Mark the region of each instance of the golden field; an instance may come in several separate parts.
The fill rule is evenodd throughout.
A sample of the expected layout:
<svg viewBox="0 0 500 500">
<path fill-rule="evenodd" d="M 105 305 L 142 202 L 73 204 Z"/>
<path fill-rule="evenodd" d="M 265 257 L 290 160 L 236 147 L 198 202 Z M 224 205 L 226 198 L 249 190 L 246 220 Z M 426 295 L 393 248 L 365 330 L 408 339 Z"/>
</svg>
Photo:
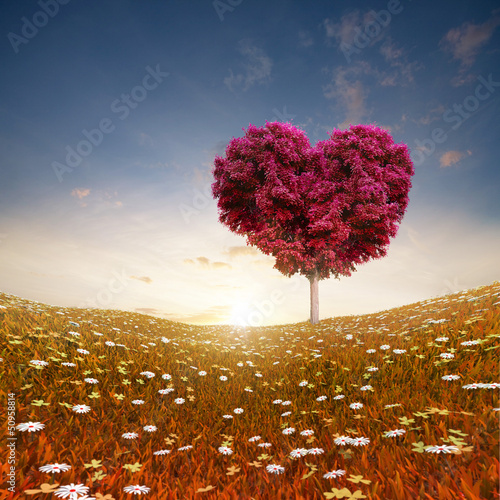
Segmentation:
<svg viewBox="0 0 500 500">
<path fill-rule="evenodd" d="M 500 282 L 489 285 L 373 314 L 325 319 L 313 326 L 308 322 L 267 327 L 195 326 L 124 311 L 54 307 L 0 292 L 0 387 L 5 438 L 2 445 L 0 498 L 121 500 L 126 498 L 173 499 L 372 499 L 376 500 L 441 499 L 498 499 L 499 495 L 499 413 Z"/>
</svg>

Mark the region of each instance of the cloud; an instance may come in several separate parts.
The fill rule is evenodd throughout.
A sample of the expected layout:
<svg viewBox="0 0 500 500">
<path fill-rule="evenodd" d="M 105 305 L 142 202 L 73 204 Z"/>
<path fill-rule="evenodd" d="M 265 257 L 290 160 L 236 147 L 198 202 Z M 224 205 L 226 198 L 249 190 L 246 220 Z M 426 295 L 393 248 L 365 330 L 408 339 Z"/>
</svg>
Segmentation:
<svg viewBox="0 0 500 500">
<path fill-rule="evenodd" d="M 109 207 L 109 206 L 116 207 L 122 207 L 123 203 L 119 200 L 114 199 L 119 195 L 117 191 L 105 191 L 99 195 L 98 200 L 100 202 L 104 204 L 104 206 Z"/>
<path fill-rule="evenodd" d="M 336 68 L 333 72 L 332 82 L 322 87 L 324 95 L 327 99 L 336 99 L 339 104 L 345 109 L 346 114 L 346 118 L 343 123 L 338 126 L 343 129 L 351 123 L 354 124 L 360 123 L 367 114 L 365 103 L 367 93 L 362 83 L 359 79 L 355 80 L 351 77 L 359 75 L 360 69 L 360 65 L 356 65 L 348 68 L 340 67 Z"/>
<path fill-rule="evenodd" d="M 156 315 L 160 314 L 160 311 L 158 309 L 146 307 L 142 307 L 144 308 L 135 308 L 134 311 L 145 314 L 152 315 Z"/>
<path fill-rule="evenodd" d="M 441 155 L 440 160 L 440 167 L 443 168 L 448 167 L 459 162 L 466 155 L 470 156 L 473 153 L 469 150 L 466 152 L 455 151 L 451 150 Z"/>
<path fill-rule="evenodd" d="M 76 188 L 71 191 L 71 195 L 79 200 L 78 204 L 82 207 L 86 207 L 87 205 L 88 204 L 84 201 L 80 201 L 82 200 L 90 194 L 91 190 L 86 188 Z"/>
<path fill-rule="evenodd" d="M 244 246 L 230 246 L 224 253 L 231 260 L 243 257 L 252 257 L 252 260 L 248 261 L 244 266 L 263 266 L 267 268 L 273 267 L 275 261 L 274 257 L 265 255 L 255 248 Z M 233 266 L 225 262 L 217 261 L 211 261 L 207 257 L 201 256 L 194 259 L 184 259 L 182 263 L 188 265 L 209 270 L 228 269 L 233 269 Z M 256 260 L 255 257 L 259 257 Z"/>
<path fill-rule="evenodd" d="M 226 263 L 218 261 L 216 262 L 212 262 L 207 258 L 203 256 L 199 256 L 195 260 L 191 259 L 184 259 L 183 262 L 184 264 L 196 266 L 206 269 L 214 270 L 223 268 L 227 268 L 232 269 L 232 266 Z"/>
<path fill-rule="evenodd" d="M 207 185 L 211 185 L 214 181 L 213 177 L 210 170 L 206 168 L 205 169 L 201 169 L 194 167 L 192 174 L 191 182 L 197 187 L 201 189 L 205 189 Z M 210 165 L 205 165 L 203 166 L 207 167 Z"/>
<path fill-rule="evenodd" d="M 403 53 L 403 49 L 397 47 L 395 43 L 391 41 L 385 43 L 380 47 L 380 51 L 386 60 L 386 61 L 393 62 L 398 60 L 402 57 Z"/>
<path fill-rule="evenodd" d="M 256 256 L 262 254 L 256 248 L 248 246 L 232 246 L 227 249 L 224 253 L 229 256 L 229 259 L 237 258 L 241 256 Z"/>
<path fill-rule="evenodd" d="M 491 38 L 495 30 L 500 24 L 500 9 L 497 9 L 492 12 L 493 16 L 488 20 L 482 24 L 474 24 L 469 22 L 465 22 L 459 27 L 449 30 L 439 43 L 441 50 L 452 55 L 454 59 L 460 61 L 460 66 L 459 73 L 451 82 L 456 86 L 461 85 L 474 78 L 470 75 L 464 77 L 464 73 L 473 65 L 481 47 L 485 45 Z"/>
<path fill-rule="evenodd" d="M 82 199 L 90 194 L 91 190 L 86 188 L 76 188 L 72 190 L 71 195 L 81 200 Z"/>
<path fill-rule="evenodd" d="M 339 44 L 352 44 L 355 34 L 356 36 L 355 28 L 361 28 L 360 15 L 359 10 L 354 10 L 341 17 L 341 21 L 336 23 L 332 20 L 327 18 L 322 22 L 325 29 L 327 38 L 335 38 Z"/>
<path fill-rule="evenodd" d="M 265 256 L 265 258 L 254 260 L 251 261 L 251 264 L 257 266 L 261 266 L 267 268 L 273 268 L 275 263 L 275 261 L 274 257 L 270 256 Z"/>
<path fill-rule="evenodd" d="M 413 83 L 413 71 L 421 67 L 418 62 L 407 63 L 402 50 L 397 48 L 396 44 L 390 40 L 380 48 L 391 67 L 395 67 L 396 71 L 391 74 L 381 71 L 366 61 L 358 61 L 348 66 L 338 66 L 331 71 L 332 81 L 322 87 L 324 97 L 328 99 L 335 99 L 340 106 L 344 108 L 346 116 L 343 122 L 337 126 L 342 129 L 351 124 L 358 124 L 370 115 L 371 111 L 366 108 L 366 102 L 369 86 L 360 81 L 362 77 L 369 76 L 382 86 L 393 86 L 398 83 L 404 85 L 408 82 Z"/>
<path fill-rule="evenodd" d="M 213 269 L 227 268 L 231 269 L 232 267 L 232 266 L 226 263 L 222 262 L 214 262 L 210 264 Z"/>
<path fill-rule="evenodd" d="M 304 47 L 308 47 L 313 45 L 314 43 L 313 39 L 307 31 L 300 30 L 298 36 L 299 34 L 299 46 Z"/>
<path fill-rule="evenodd" d="M 134 279 L 145 282 L 145 283 L 149 284 L 153 281 L 150 277 L 146 276 L 139 277 L 135 276 L 130 276 L 131 279 Z"/>
<path fill-rule="evenodd" d="M 408 226 L 407 227 L 407 233 L 410 240 L 418 249 L 424 253 L 428 254 L 432 253 L 428 246 L 424 244 L 421 240 L 419 232 Z"/>
<path fill-rule="evenodd" d="M 250 40 L 246 39 L 239 42 L 238 50 L 245 58 L 245 62 L 243 63 L 244 73 L 239 73 L 235 75 L 229 68 L 230 76 L 224 78 L 224 83 L 233 93 L 238 87 L 246 91 L 254 85 L 268 83 L 271 79 L 271 72 L 273 64 L 272 59 L 267 56 L 263 50 L 251 44 Z"/>
<path fill-rule="evenodd" d="M 144 133 L 141 132 L 139 135 L 139 143 L 141 146 L 146 145 L 150 146 L 154 145 L 153 139 L 148 134 Z"/>
<path fill-rule="evenodd" d="M 374 23 L 380 25 L 376 19 L 376 13 L 373 9 L 362 14 L 359 10 L 354 10 L 341 17 L 340 22 L 335 22 L 328 18 L 324 20 L 322 24 L 324 28 L 328 40 L 334 38 L 339 45 L 340 51 L 344 45 L 354 45 L 356 36 L 359 36 L 359 33 L 364 31 L 367 25 Z M 389 31 L 382 28 L 377 36 L 370 36 L 367 46 L 371 46 L 383 39 Z"/>
<path fill-rule="evenodd" d="M 398 71 L 390 73 L 371 68 L 369 64 L 365 62 L 365 67 L 369 70 L 367 74 L 371 74 L 375 76 L 379 84 L 383 86 L 394 86 L 399 83 L 403 85 L 414 81 L 413 72 L 424 67 L 419 63 L 414 61 L 410 63 L 407 61 L 405 53 L 403 49 L 397 46 L 395 42 L 388 36 L 388 30 L 382 29 L 377 36 L 370 36 L 366 45 L 360 48 L 356 39 L 364 30 L 366 26 L 373 24 L 376 14 L 373 10 L 367 12 L 362 15 L 357 9 L 341 17 L 340 22 L 336 23 L 330 19 L 325 19 L 322 24 L 326 32 L 327 39 L 335 39 L 339 45 L 338 49 L 345 54 L 350 52 L 351 45 L 355 51 L 360 51 L 385 39 L 380 51 L 387 63 Z M 349 58 L 347 62 L 351 62 Z"/>
<path fill-rule="evenodd" d="M 441 104 L 440 104 L 429 111 L 426 115 L 421 118 L 417 120 L 412 119 L 413 122 L 419 124 L 424 125 L 428 125 L 433 122 L 437 120 L 442 119 L 443 114 L 445 111 L 445 107 Z"/>
<path fill-rule="evenodd" d="M 488 42 L 497 26 L 500 26 L 500 16 L 496 10 L 495 15 L 483 24 L 473 24 L 469 22 L 463 23 L 460 27 L 449 30 L 440 42 L 440 46 L 444 51 L 452 54 L 453 58 L 459 60 L 463 66 L 470 67 L 474 62 L 475 58 L 481 47 Z"/>
<path fill-rule="evenodd" d="M 379 83 L 384 86 L 393 86 L 397 83 L 403 85 L 414 82 L 414 77 L 413 73 L 417 70 L 422 69 L 423 65 L 415 61 L 409 63 L 402 48 L 399 48 L 392 39 L 388 38 L 380 47 L 380 51 L 384 58 L 390 65 L 392 67 L 396 68 L 396 72 L 391 75 L 386 75 L 381 72 L 382 79 L 379 79 Z"/>
<path fill-rule="evenodd" d="M 209 259 L 205 257 L 201 256 L 196 259 L 203 267 L 208 267 L 210 263 Z"/>
<path fill-rule="evenodd" d="M 76 188 L 71 191 L 71 196 L 78 199 L 78 202 L 81 207 L 86 207 L 88 198 L 92 191 L 92 202 L 95 207 L 99 207 L 101 209 L 112 207 L 119 208 L 123 206 L 122 201 L 116 199 L 118 195 L 117 191 L 109 191 L 97 190 L 97 191 L 86 188 Z"/>
</svg>

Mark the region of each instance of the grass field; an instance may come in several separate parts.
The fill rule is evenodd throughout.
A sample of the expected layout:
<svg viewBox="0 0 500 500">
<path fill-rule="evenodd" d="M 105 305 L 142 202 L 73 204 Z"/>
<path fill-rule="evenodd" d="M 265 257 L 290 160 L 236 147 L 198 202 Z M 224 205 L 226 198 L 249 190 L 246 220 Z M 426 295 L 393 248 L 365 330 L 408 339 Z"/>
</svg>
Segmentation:
<svg viewBox="0 0 500 500">
<path fill-rule="evenodd" d="M 129 498 L 176 499 L 361 499 L 498 499 L 499 495 L 499 392 L 500 282 L 490 285 L 373 314 L 325 319 L 313 327 L 307 322 L 269 327 L 193 326 L 123 311 L 53 307 L 0 292 L 0 380 L 5 430 L 0 461 L 2 473 L 0 499 L 51 498 L 114 500 Z"/>
</svg>

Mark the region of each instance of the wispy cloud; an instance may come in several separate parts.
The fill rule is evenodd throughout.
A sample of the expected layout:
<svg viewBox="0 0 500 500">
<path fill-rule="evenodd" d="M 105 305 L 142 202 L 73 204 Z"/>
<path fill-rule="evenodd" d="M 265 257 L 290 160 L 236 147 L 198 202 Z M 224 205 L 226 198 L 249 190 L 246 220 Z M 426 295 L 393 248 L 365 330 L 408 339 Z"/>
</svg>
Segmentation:
<svg viewBox="0 0 500 500">
<path fill-rule="evenodd" d="M 139 135 L 139 143 L 141 146 L 148 145 L 146 146 L 150 146 L 154 145 L 153 139 L 148 134 L 144 133 L 141 132 Z"/>
<path fill-rule="evenodd" d="M 217 261 L 211 261 L 207 257 L 201 256 L 194 259 L 183 259 L 183 263 L 188 265 L 192 265 L 206 269 L 214 270 L 223 268 L 227 268 L 232 269 L 232 266 L 226 263 Z"/>
<path fill-rule="evenodd" d="M 434 121 L 442 119 L 442 116 L 445 111 L 445 107 L 441 104 L 433 107 L 429 111 L 426 115 L 416 120 L 412 118 L 411 119 L 412 122 L 423 125 L 428 125 Z"/>
<path fill-rule="evenodd" d="M 309 32 L 302 30 L 300 30 L 298 35 L 299 37 L 299 46 L 304 47 L 309 47 L 313 45 L 314 41 L 312 37 Z"/>
<path fill-rule="evenodd" d="M 71 195 L 81 200 L 90 194 L 91 190 L 87 188 L 76 188 L 72 190 Z"/>
<path fill-rule="evenodd" d="M 224 262 L 216 261 L 210 264 L 212 269 L 218 269 L 225 268 L 232 269 L 232 266 Z"/>
<path fill-rule="evenodd" d="M 162 314 L 157 310 L 159 309 L 144 307 L 140 308 L 135 308 L 134 310 L 139 313 L 150 315 L 157 315 Z"/>
<path fill-rule="evenodd" d="M 390 16 L 384 20 L 379 19 L 374 9 L 363 13 L 358 10 L 354 10 L 342 16 L 337 23 L 332 19 L 326 18 L 322 23 L 327 38 L 326 44 L 331 46 L 334 39 L 337 44 L 339 50 L 343 52 L 352 50 L 357 54 L 362 49 L 373 46 L 387 37 L 389 32 L 386 28 L 392 18 Z M 372 28 L 367 31 L 368 26 Z"/>
<path fill-rule="evenodd" d="M 230 260 L 236 258 L 243 256 L 257 256 L 262 254 L 256 248 L 247 246 L 230 246 L 224 253 L 228 255 Z"/>
<path fill-rule="evenodd" d="M 105 209 L 110 207 L 121 208 L 123 205 L 122 201 L 117 199 L 118 193 L 114 191 L 99 190 L 95 191 L 88 188 L 74 188 L 71 192 L 71 196 L 77 199 L 80 206 L 85 208 L 92 199 L 92 204 L 100 209 Z"/>
<path fill-rule="evenodd" d="M 85 201 L 81 201 L 85 198 L 90 194 L 91 190 L 86 188 L 76 188 L 72 190 L 71 195 L 79 200 L 79 205 L 82 207 L 86 207 L 87 203 Z"/>
<path fill-rule="evenodd" d="M 424 239 L 417 230 L 414 229 L 408 225 L 407 226 L 407 233 L 408 237 L 413 244 L 422 252 L 426 254 L 428 254 L 432 253 L 428 246 L 424 243 Z"/>
<path fill-rule="evenodd" d="M 457 163 L 466 156 L 469 156 L 473 153 L 469 150 L 463 152 L 451 150 L 452 151 L 448 151 L 441 155 L 440 160 L 440 167 L 443 168 L 448 167 Z"/>
<path fill-rule="evenodd" d="M 373 11 L 361 14 L 359 10 L 354 10 L 341 17 L 339 23 L 329 18 L 325 19 L 322 24 L 324 28 L 327 39 L 335 39 L 338 44 L 352 44 L 357 33 L 357 28 L 360 29 L 369 22 L 373 20 Z M 373 45 L 375 42 L 380 40 L 383 35 L 381 34 L 371 40 L 370 45 Z"/>
<path fill-rule="evenodd" d="M 394 70 L 388 71 L 380 70 L 369 62 L 361 60 L 353 63 L 348 66 L 338 66 L 331 71 L 332 78 L 330 83 L 323 86 L 323 94 L 327 99 L 336 100 L 338 104 L 345 112 L 345 120 L 337 126 L 342 129 L 351 124 L 356 124 L 369 117 L 371 113 L 366 104 L 370 86 L 367 82 L 366 76 L 373 80 L 375 85 L 384 86 L 406 85 L 414 82 L 414 72 L 423 66 L 416 61 L 408 63 L 404 50 L 389 38 L 381 47 L 380 51 L 385 59 Z M 328 69 L 324 70 L 328 73 Z"/>
<path fill-rule="evenodd" d="M 152 283 L 153 280 L 150 277 L 146 276 L 139 277 L 135 276 L 130 276 L 131 279 L 133 279 L 137 280 L 142 281 L 148 284 Z"/>
<path fill-rule="evenodd" d="M 407 61 L 407 57 L 404 50 L 395 43 L 392 39 L 388 38 L 380 47 L 380 51 L 390 66 L 396 69 L 396 72 L 390 75 L 381 74 L 382 79 L 379 79 L 379 83 L 384 86 L 389 85 L 393 86 L 397 84 L 404 85 L 414 82 L 414 72 L 423 68 L 422 64 L 416 61 L 410 62 Z"/>
<path fill-rule="evenodd" d="M 123 205 L 122 201 L 115 199 L 118 195 L 118 191 L 109 192 L 111 191 L 104 191 L 100 201 L 102 201 L 103 202 L 105 206 L 109 207 L 110 206 L 121 208 Z"/>
<path fill-rule="evenodd" d="M 272 59 L 260 48 L 255 45 L 248 39 L 244 39 L 239 42 L 238 46 L 238 50 L 244 58 L 244 62 L 242 64 L 244 71 L 236 74 L 233 73 L 232 69 L 229 69 L 230 75 L 224 79 L 224 83 L 233 93 L 237 90 L 247 91 L 248 89 L 257 84 L 264 84 L 271 81 L 271 74 L 273 63 Z"/>
<path fill-rule="evenodd" d="M 492 17 L 482 24 L 476 24 L 469 22 L 465 22 L 459 27 L 449 30 L 439 43 L 440 48 L 445 52 L 451 54 L 455 60 L 460 61 L 460 65 L 459 74 L 451 81 L 456 87 L 468 82 L 475 77 L 472 75 L 466 75 L 467 70 L 473 65 L 480 50 L 491 38 L 495 30 L 500 24 L 500 9 L 497 9 L 492 12 Z"/>
<path fill-rule="evenodd" d="M 332 82 L 322 87 L 324 95 L 327 99 L 335 99 L 338 103 L 345 111 L 346 117 L 344 121 L 337 126 L 344 128 L 351 124 L 355 124 L 359 123 L 367 116 L 366 101 L 367 91 L 359 78 L 357 78 L 362 71 L 362 65 L 359 63 L 350 67 L 339 67 L 333 70 Z"/>
</svg>

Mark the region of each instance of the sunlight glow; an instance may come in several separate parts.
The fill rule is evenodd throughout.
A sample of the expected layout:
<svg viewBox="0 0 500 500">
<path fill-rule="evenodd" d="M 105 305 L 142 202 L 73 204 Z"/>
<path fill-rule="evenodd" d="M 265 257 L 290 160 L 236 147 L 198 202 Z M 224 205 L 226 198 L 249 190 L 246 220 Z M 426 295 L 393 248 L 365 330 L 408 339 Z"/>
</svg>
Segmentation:
<svg viewBox="0 0 500 500">
<path fill-rule="evenodd" d="M 254 312 L 254 307 L 252 307 L 249 301 L 244 300 L 240 300 L 233 305 L 231 313 L 231 317 L 229 321 L 229 324 L 237 326 L 248 326 L 251 314 Z"/>
</svg>

